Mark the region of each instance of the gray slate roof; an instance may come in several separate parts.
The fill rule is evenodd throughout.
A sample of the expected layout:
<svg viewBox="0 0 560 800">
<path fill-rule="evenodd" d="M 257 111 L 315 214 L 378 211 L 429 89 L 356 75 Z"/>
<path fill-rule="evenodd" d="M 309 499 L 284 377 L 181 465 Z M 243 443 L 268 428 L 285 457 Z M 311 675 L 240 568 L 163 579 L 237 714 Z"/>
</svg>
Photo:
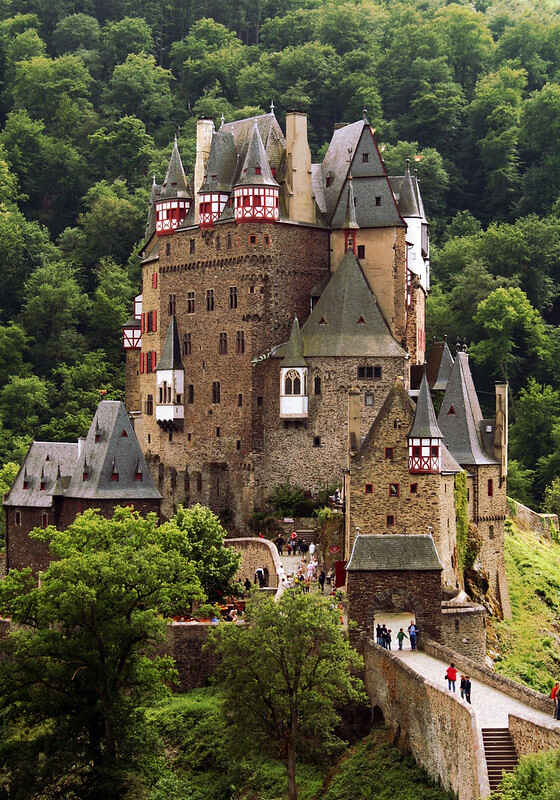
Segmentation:
<svg viewBox="0 0 560 800">
<path fill-rule="evenodd" d="M 355 200 L 353 188 L 353 182 L 352 177 L 350 174 L 347 184 L 347 190 L 346 211 L 344 225 L 344 230 L 350 230 L 359 228 L 356 218 Z"/>
<path fill-rule="evenodd" d="M 265 150 L 256 120 L 254 122 L 250 139 L 246 152 L 241 171 L 235 182 L 234 186 L 253 185 L 261 185 L 279 187 L 272 173 L 267 154 Z M 260 175 L 255 171 L 260 168 Z"/>
<path fill-rule="evenodd" d="M 391 185 L 396 196 L 397 196 L 399 211 L 403 217 L 418 218 L 422 218 L 419 203 L 419 194 L 417 181 L 416 177 L 410 174 L 408 163 L 407 168 L 404 176 L 394 177 L 390 178 Z"/>
<path fill-rule="evenodd" d="M 302 329 L 303 353 L 306 358 L 320 356 L 404 356 L 405 352 L 393 337 L 378 305 L 375 297 L 368 284 L 357 259 L 351 251 L 347 251 L 337 270 L 333 274 Z M 276 356 L 284 357 L 286 343 L 275 351 Z"/>
<path fill-rule="evenodd" d="M 383 535 L 358 535 L 354 543 L 351 556 L 346 571 L 403 571 L 407 570 L 416 571 L 441 571 L 443 568 L 438 556 L 432 537 L 428 535 L 392 534 Z"/>
<path fill-rule="evenodd" d="M 182 370 L 183 366 L 181 356 L 181 350 L 178 333 L 177 323 L 175 315 L 172 315 L 167 331 L 160 359 L 158 361 L 156 370 Z"/>
<path fill-rule="evenodd" d="M 235 172 L 237 164 L 234 135 L 229 131 L 221 129 L 213 134 L 211 147 L 206 168 L 205 179 L 198 193 L 219 192 L 231 192 Z"/>
<path fill-rule="evenodd" d="M 443 439 L 443 435 L 438 425 L 427 379 L 425 371 L 421 383 L 416 406 L 416 410 L 413 424 L 409 434 L 410 438 L 434 438 Z"/>
<path fill-rule="evenodd" d="M 76 498 L 129 500 L 138 499 L 161 499 L 161 495 L 155 487 L 123 403 L 116 401 L 103 401 L 99 404 L 86 438 L 79 443 L 55 443 L 33 442 L 13 485 L 4 502 L 6 506 L 37 507 L 50 507 L 55 496 L 72 497 Z M 119 475 L 119 481 L 112 481 L 113 463 Z M 23 489 L 24 478 L 29 481 L 29 489 Z M 40 489 L 42 474 L 45 481 L 45 490 Z M 135 480 L 136 472 L 142 473 L 142 480 Z M 84 481 L 84 471 L 88 477 Z"/>
<path fill-rule="evenodd" d="M 483 447 L 480 428 L 483 418 L 468 361 L 468 355 L 464 352 L 457 352 L 438 418 L 438 424 L 444 436 L 448 449 L 456 460 L 463 465 L 480 465 L 497 463 L 494 457 L 486 452 Z M 453 413 L 449 413 L 452 408 Z"/>
<path fill-rule="evenodd" d="M 437 376 L 432 388 L 436 391 L 445 391 L 453 368 L 454 362 L 451 352 L 446 342 L 444 342 L 440 363 Z"/>
<path fill-rule="evenodd" d="M 192 198 L 192 192 L 189 187 L 180 156 L 176 136 L 175 138 L 171 155 L 164 181 L 161 188 L 160 199 L 165 199 L 178 197 L 185 198 Z"/>
<path fill-rule="evenodd" d="M 441 460 L 441 469 L 442 473 L 458 473 L 462 471 L 462 468 L 457 461 L 449 451 L 444 442 L 442 442 L 440 446 Z"/>
<path fill-rule="evenodd" d="M 339 198 L 350 167 L 349 158 L 354 154 L 365 124 L 363 119 L 335 130 L 321 166 L 323 177 L 324 192 L 326 203 L 326 210 L 329 216 L 333 213 Z"/>
<path fill-rule="evenodd" d="M 303 355 L 303 341 L 298 319 L 299 318 L 295 317 L 292 326 L 290 338 L 285 346 L 282 364 L 282 368 L 293 367 L 304 367 L 308 365 Z"/>
<path fill-rule="evenodd" d="M 239 177 L 241 170 L 252 135 L 255 122 L 267 155 L 269 166 L 279 172 L 285 159 L 285 151 L 286 143 L 284 135 L 273 112 L 265 114 L 226 123 L 221 127 L 221 132 L 231 133 L 234 137 L 237 160 L 236 173 L 231 184 L 235 185 Z"/>
</svg>

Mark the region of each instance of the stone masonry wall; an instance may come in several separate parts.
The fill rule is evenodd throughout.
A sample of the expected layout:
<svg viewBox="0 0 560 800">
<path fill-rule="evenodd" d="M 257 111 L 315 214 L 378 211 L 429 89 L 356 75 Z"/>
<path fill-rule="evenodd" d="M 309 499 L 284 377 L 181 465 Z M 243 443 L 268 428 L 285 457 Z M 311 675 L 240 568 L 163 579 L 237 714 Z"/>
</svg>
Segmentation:
<svg viewBox="0 0 560 800">
<path fill-rule="evenodd" d="M 560 750 L 560 731 L 557 724 L 552 719 L 549 725 L 538 723 L 509 714 L 509 726 L 510 733 L 513 739 L 518 756 L 525 756 L 536 752 L 550 750 Z"/>
<path fill-rule="evenodd" d="M 513 499 L 508 497 L 507 499 L 509 515 L 514 519 L 517 524 L 526 529 L 531 530 L 550 537 L 552 531 L 558 532 L 559 528 L 558 514 L 550 514 L 538 513 L 524 505 Z"/>
<path fill-rule="evenodd" d="M 441 638 L 449 648 L 462 654 L 480 664 L 485 664 L 486 648 L 486 612 L 483 606 L 454 606 L 445 602 L 442 605 L 442 615 Z"/>
<path fill-rule="evenodd" d="M 472 709 L 454 699 L 451 695 L 416 673 L 406 664 L 389 652 L 369 641 L 365 649 L 365 668 L 364 681 L 372 706 L 380 707 L 386 720 L 399 736 L 399 742 L 402 747 L 410 750 L 415 759 L 434 779 L 439 779 L 445 788 L 457 794 L 459 800 L 478 800 L 489 796 L 489 788 L 482 739 Z"/>
<path fill-rule="evenodd" d="M 168 627 L 167 645 L 167 651 L 175 660 L 179 678 L 177 690 L 183 692 L 206 685 L 210 676 L 214 673 L 216 665 L 216 658 L 211 649 L 205 649 L 209 631 L 212 626 L 207 623 L 185 623 L 175 622 Z"/>
<path fill-rule="evenodd" d="M 474 471 L 473 491 L 474 495 L 473 520 L 477 526 L 482 540 L 482 544 L 479 556 L 481 565 L 488 573 L 490 589 L 500 601 L 504 617 L 511 617 L 511 609 L 505 572 L 504 549 L 504 540 L 505 536 L 504 525 L 507 511 L 506 488 L 505 480 L 501 487 L 499 465 L 487 465 L 489 466 L 468 467 L 469 471 Z M 492 481 L 492 495 L 489 494 L 489 481 Z"/>
<path fill-rule="evenodd" d="M 235 579 L 243 583 L 247 578 L 254 584 L 255 572 L 257 568 L 267 569 L 269 574 L 269 587 L 277 587 L 279 582 L 280 560 L 275 545 L 268 540 L 257 537 L 227 539 L 225 544 L 233 548 L 241 554 L 241 564 Z"/>
<path fill-rule="evenodd" d="M 393 612 L 410 612 L 414 615 L 421 635 L 439 640 L 441 633 L 441 587 L 440 570 L 419 572 L 415 571 L 352 571 L 347 573 L 348 616 L 357 623 L 356 628 L 350 631 L 350 639 L 354 646 L 361 647 L 364 641 L 373 636 L 376 611 Z"/>
</svg>

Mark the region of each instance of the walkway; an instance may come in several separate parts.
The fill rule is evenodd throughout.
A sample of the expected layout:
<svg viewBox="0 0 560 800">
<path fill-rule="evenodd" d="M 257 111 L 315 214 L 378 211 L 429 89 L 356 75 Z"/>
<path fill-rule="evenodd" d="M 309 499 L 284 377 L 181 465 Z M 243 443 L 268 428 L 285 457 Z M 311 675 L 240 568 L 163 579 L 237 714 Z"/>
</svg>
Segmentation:
<svg viewBox="0 0 560 800">
<path fill-rule="evenodd" d="M 508 728 L 508 713 L 537 722 L 549 723 L 553 722 L 552 716 L 539 711 L 479 681 L 471 678 L 472 686 L 471 700 L 473 709 L 476 713 L 478 725 L 482 728 Z M 442 688 L 447 688 L 447 682 L 444 677 L 448 664 L 420 651 L 403 650 L 392 652 L 417 672 Z M 460 671 L 458 670 L 457 690 L 456 694 L 458 702 L 465 702 L 460 699 L 459 685 Z"/>
</svg>

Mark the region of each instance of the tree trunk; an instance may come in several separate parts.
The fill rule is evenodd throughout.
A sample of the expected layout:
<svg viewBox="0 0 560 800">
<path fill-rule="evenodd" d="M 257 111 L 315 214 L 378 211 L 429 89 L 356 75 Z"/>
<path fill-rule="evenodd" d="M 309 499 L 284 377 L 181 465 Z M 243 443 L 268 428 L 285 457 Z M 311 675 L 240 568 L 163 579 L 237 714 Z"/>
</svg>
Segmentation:
<svg viewBox="0 0 560 800">
<path fill-rule="evenodd" d="M 287 745 L 287 762 L 288 784 L 288 796 L 289 800 L 297 800 L 296 767 L 296 721 L 295 714 L 292 714 L 291 729 Z"/>
</svg>

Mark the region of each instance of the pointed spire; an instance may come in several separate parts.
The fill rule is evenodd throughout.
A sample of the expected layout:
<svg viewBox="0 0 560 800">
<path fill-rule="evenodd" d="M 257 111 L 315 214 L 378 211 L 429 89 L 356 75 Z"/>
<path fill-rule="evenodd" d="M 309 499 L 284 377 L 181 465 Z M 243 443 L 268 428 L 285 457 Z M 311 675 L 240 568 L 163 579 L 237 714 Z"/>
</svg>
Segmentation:
<svg viewBox="0 0 560 800">
<path fill-rule="evenodd" d="M 222 129 L 225 123 L 225 116 L 223 112 L 222 111 L 221 118 L 220 130 Z"/>
<path fill-rule="evenodd" d="M 275 109 L 273 98 L 271 101 L 270 108 L 270 113 L 273 114 Z"/>
<path fill-rule="evenodd" d="M 423 216 L 420 210 L 415 184 L 416 179 L 410 174 L 410 159 L 407 157 L 406 164 L 405 174 L 402 180 L 398 204 L 400 213 L 402 217 L 421 217 Z"/>
<path fill-rule="evenodd" d="M 183 167 L 178 147 L 177 136 L 175 135 L 172 151 L 165 178 L 163 183 L 160 197 L 164 199 L 176 197 L 181 197 L 190 198 L 192 195 L 190 191 Z"/>
<path fill-rule="evenodd" d="M 437 375 L 436 379 L 432 387 L 434 391 L 445 391 L 453 368 L 454 361 L 445 336 L 444 341 L 443 348 Z"/>
<path fill-rule="evenodd" d="M 355 229 L 359 229 L 359 226 L 357 222 L 355 207 L 355 199 L 354 195 L 352 175 L 349 173 L 348 182 L 347 200 L 345 220 L 343 228 L 347 230 Z"/>
<path fill-rule="evenodd" d="M 424 371 L 418 397 L 414 421 L 409 434 L 409 438 L 422 438 L 443 439 L 443 435 L 438 425 L 433 405 L 428 382 L 425 370 Z"/>
<path fill-rule="evenodd" d="M 181 351 L 178 334 L 177 324 L 175 315 L 173 315 L 169 324 L 160 360 L 158 361 L 157 370 L 183 370 L 183 366 L 181 358 Z"/>
<path fill-rule="evenodd" d="M 368 122 L 367 113 L 367 108 L 365 105 L 362 110 L 362 116 L 364 121 Z"/>
<path fill-rule="evenodd" d="M 265 185 L 277 187 L 279 186 L 272 173 L 267 155 L 262 140 L 256 120 L 255 119 L 250 140 L 237 186 Z"/>
<path fill-rule="evenodd" d="M 285 353 L 282 362 L 282 368 L 291 367 L 303 367 L 307 366 L 303 353 L 303 341 L 298 319 L 296 315 L 293 320 L 290 338 L 286 346 Z"/>
</svg>

